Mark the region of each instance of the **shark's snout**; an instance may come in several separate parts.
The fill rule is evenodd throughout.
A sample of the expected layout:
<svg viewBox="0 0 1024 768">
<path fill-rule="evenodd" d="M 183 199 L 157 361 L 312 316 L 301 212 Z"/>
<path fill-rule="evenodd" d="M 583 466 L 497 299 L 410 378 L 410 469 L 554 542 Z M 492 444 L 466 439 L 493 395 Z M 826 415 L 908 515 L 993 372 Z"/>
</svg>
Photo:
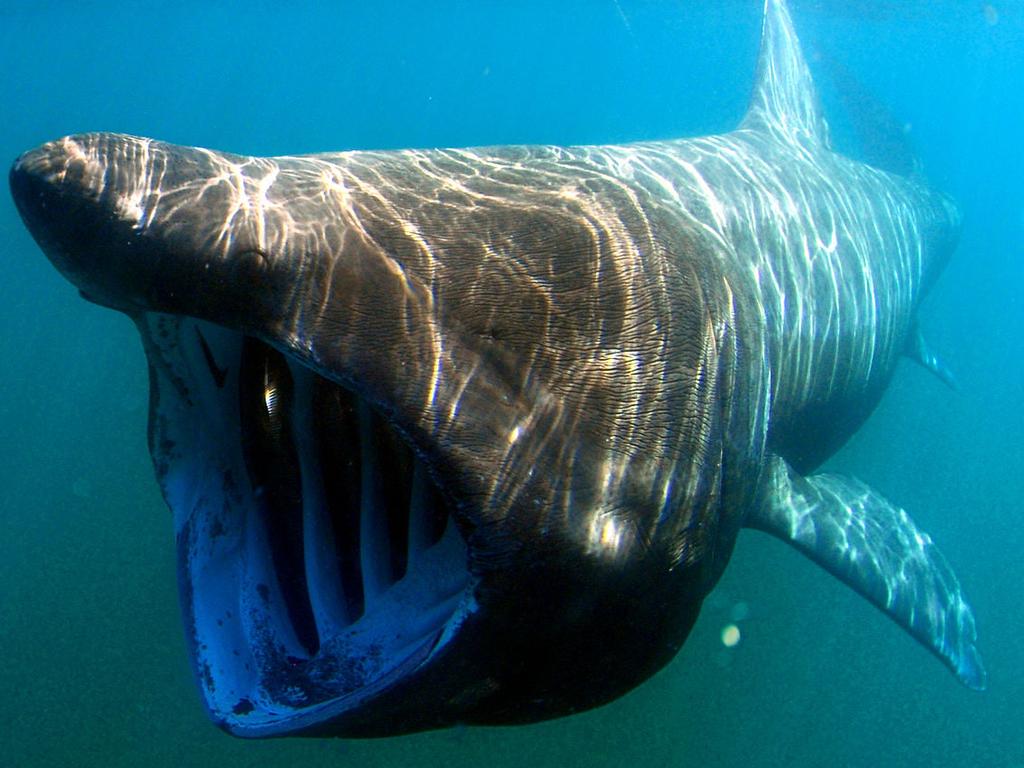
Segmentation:
<svg viewBox="0 0 1024 768">
<path fill-rule="evenodd" d="M 98 163 L 86 163 L 84 156 L 76 150 L 77 145 L 72 137 L 67 137 L 49 142 L 24 153 L 15 160 L 10 171 L 11 188 L 20 211 L 28 211 L 33 201 L 31 195 L 60 189 L 65 180 L 72 181 L 68 177 L 68 172 L 80 174 L 88 170 L 102 170 Z M 80 161 L 73 160 L 77 156 Z"/>
<path fill-rule="evenodd" d="M 146 242 L 140 236 L 145 200 L 140 188 L 149 171 L 142 140 L 109 134 L 86 134 L 53 140 L 20 156 L 10 170 L 9 183 L 17 209 L 34 238 L 57 269 L 93 301 L 132 313 L 145 308 L 146 294 L 159 279 L 155 272 L 156 261 L 147 258 Z"/>
<path fill-rule="evenodd" d="M 240 173 L 247 159 L 120 134 L 92 133 L 65 137 L 45 144 L 18 157 L 10 171 L 10 188 L 20 215 L 52 263 L 90 300 L 135 315 L 148 310 L 193 315 L 230 325 L 241 325 L 246 317 L 273 315 L 272 308 L 288 302 L 278 292 L 283 276 L 291 277 L 289 255 L 282 252 L 280 244 L 263 238 L 267 231 L 282 232 L 282 227 L 265 227 L 253 204 L 253 193 Z"/>
<path fill-rule="evenodd" d="M 31 233 L 57 268 L 81 289 L 86 290 L 90 275 L 96 273 L 96 258 L 110 247 L 102 247 L 99 237 L 110 223 L 108 215 L 104 213 L 101 199 L 106 175 L 106 164 L 100 159 L 86 154 L 74 140 L 66 138 L 47 143 L 20 156 L 11 167 L 9 178 L 13 198 L 20 214 Z"/>
</svg>

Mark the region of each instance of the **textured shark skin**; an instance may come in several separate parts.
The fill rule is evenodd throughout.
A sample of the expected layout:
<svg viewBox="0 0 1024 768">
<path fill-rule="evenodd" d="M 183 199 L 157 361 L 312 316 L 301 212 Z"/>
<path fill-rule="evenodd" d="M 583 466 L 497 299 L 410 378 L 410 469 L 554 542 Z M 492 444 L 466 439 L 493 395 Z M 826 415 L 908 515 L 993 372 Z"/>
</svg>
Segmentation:
<svg viewBox="0 0 1024 768">
<path fill-rule="evenodd" d="M 952 202 L 920 181 L 888 174 L 834 153 L 784 2 L 768 0 L 757 83 L 747 118 L 733 133 L 693 139 L 588 147 L 533 146 L 336 153 L 296 157 L 247 157 L 116 134 L 84 134 L 53 141 L 20 157 L 10 173 L 13 194 L 26 224 L 52 261 L 88 298 L 135 317 L 149 356 L 153 386 L 150 445 L 164 495 L 175 514 L 186 632 L 204 699 L 215 721 L 237 735 L 394 733 L 461 722 L 521 722 L 570 713 L 608 701 L 647 678 L 678 651 L 745 524 L 789 541 L 891 615 L 973 688 L 985 686 L 972 615 L 950 566 L 905 513 L 857 482 L 809 473 L 852 434 L 876 404 L 916 329 L 917 305 L 955 247 L 960 217 Z M 415 601 L 445 606 L 445 619 L 402 645 L 354 640 L 358 610 L 346 614 L 310 541 L 345 535 L 323 523 L 329 468 L 309 443 L 348 408 L 326 404 L 325 386 L 357 398 L 360 430 L 377 418 L 411 448 L 420 481 L 435 488 L 454 521 L 450 534 L 422 549 L 440 564 L 464 559 L 459 578 L 427 577 Z M 299 475 L 303 587 L 290 586 L 258 551 L 275 546 L 270 522 L 255 539 L 243 532 L 272 489 Z M 390 580 L 379 570 L 372 510 L 362 503 L 365 614 L 384 616 Z M 261 376 L 272 426 L 253 427 L 272 468 L 255 469 L 246 437 L 246 382 Z M 412 620 L 397 608 L 381 626 L 407 628 Z M 315 640 L 301 639 L 301 613 L 313 616 Z M 380 457 L 363 447 L 363 467 Z"/>
</svg>

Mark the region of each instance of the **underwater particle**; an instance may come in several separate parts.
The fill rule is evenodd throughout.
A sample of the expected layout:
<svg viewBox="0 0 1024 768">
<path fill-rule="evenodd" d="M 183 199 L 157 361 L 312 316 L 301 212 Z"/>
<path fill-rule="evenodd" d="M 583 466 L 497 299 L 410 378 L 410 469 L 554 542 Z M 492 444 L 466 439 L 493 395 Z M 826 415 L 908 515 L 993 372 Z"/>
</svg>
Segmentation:
<svg viewBox="0 0 1024 768">
<path fill-rule="evenodd" d="M 724 610 L 729 601 L 729 597 L 719 589 L 715 589 L 706 599 L 704 605 L 709 609 L 716 612 Z M 1022 224 L 1024 224 L 1024 210 L 1022 210 Z"/>
<path fill-rule="evenodd" d="M 729 615 L 732 622 L 739 622 L 744 620 L 749 617 L 750 609 L 749 604 L 744 601 L 737 601 L 732 607 Z"/>
<path fill-rule="evenodd" d="M 985 3 L 982 7 L 983 14 L 987 25 L 991 27 L 996 25 L 999 20 L 999 14 L 995 7 L 991 4 Z"/>
<path fill-rule="evenodd" d="M 72 491 L 75 496 L 81 499 L 88 499 L 92 497 L 92 486 L 88 479 L 84 477 L 80 477 L 75 479 L 72 485 Z"/>
<path fill-rule="evenodd" d="M 729 624 L 722 629 L 721 636 L 721 640 L 724 645 L 729 648 L 735 647 L 739 642 L 741 638 L 739 627 L 734 624 Z"/>
</svg>

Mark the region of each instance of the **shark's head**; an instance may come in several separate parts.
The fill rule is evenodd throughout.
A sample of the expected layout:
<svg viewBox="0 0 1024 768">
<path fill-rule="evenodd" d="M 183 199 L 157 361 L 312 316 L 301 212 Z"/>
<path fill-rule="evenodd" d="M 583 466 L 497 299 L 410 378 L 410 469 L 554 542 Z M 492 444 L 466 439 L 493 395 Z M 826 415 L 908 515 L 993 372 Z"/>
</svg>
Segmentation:
<svg viewBox="0 0 1024 768">
<path fill-rule="evenodd" d="M 53 141 L 19 158 L 9 176 L 17 208 L 46 254 L 89 300 L 129 313 L 142 332 L 151 374 L 150 443 L 158 479 L 175 516 L 185 633 L 199 684 L 213 719 L 237 736 L 295 733 L 388 734 L 461 722 L 524 722 L 583 710 L 623 693 L 664 664 L 681 645 L 731 545 L 736 522 L 719 512 L 723 468 L 719 384 L 719 288 L 682 267 L 670 294 L 643 268 L 645 242 L 630 253 L 587 207 L 586 191 L 517 180 L 516 151 L 492 153 L 483 175 L 461 153 L 358 153 L 265 161 L 110 134 L 89 134 Z M 638 215 L 624 198 L 620 210 Z"/>
</svg>

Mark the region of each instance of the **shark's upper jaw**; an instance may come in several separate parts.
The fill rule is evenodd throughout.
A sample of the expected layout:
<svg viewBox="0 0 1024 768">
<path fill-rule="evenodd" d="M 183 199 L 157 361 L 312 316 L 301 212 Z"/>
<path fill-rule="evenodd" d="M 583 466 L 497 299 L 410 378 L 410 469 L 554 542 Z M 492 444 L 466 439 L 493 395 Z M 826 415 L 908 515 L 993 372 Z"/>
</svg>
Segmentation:
<svg viewBox="0 0 1024 768">
<path fill-rule="evenodd" d="M 329 381 L 259 341 L 215 325 L 177 316 L 146 314 L 137 319 L 152 367 L 151 447 L 162 489 L 176 516 L 180 584 L 187 639 L 200 687 L 213 719 L 237 736 L 264 736 L 311 729 L 340 718 L 406 678 L 440 652 L 475 606 L 464 540 L 428 470 L 387 422 L 358 395 Z"/>
</svg>

